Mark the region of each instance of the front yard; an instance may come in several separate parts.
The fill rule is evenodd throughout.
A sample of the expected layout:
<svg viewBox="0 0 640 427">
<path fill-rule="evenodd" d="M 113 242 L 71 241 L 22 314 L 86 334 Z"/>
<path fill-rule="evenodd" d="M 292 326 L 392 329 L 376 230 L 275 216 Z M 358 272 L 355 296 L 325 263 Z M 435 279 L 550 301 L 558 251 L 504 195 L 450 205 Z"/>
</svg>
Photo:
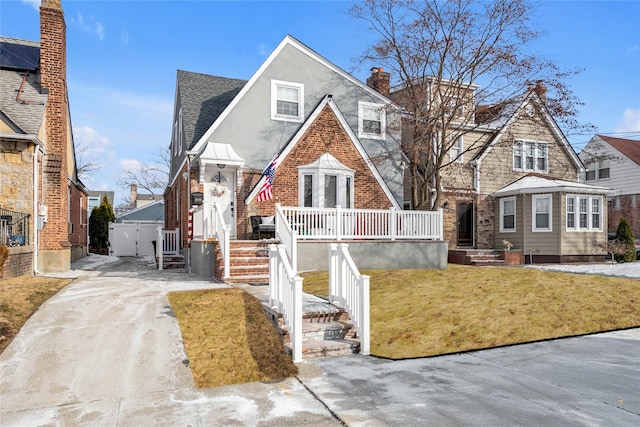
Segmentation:
<svg viewBox="0 0 640 427">
<path fill-rule="evenodd" d="M 397 359 L 429 356 L 618 329 L 640 326 L 640 280 L 549 272 L 524 268 L 492 267 L 476 267 L 449 265 L 446 270 L 378 270 L 361 272 L 371 276 L 371 351 L 373 355 Z M 305 292 L 327 296 L 328 273 L 303 273 Z"/>
</svg>

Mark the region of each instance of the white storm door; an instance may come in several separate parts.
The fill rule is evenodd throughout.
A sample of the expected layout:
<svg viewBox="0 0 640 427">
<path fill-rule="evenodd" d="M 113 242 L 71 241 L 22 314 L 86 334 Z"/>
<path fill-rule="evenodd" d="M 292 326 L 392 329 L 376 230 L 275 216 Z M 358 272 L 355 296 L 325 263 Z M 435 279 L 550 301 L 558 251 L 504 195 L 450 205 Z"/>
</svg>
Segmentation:
<svg viewBox="0 0 640 427">
<path fill-rule="evenodd" d="M 236 237 L 235 216 L 235 179 L 236 175 L 235 171 L 218 171 L 213 174 L 208 183 L 205 184 L 205 204 L 216 204 L 221 209 L 225 224 L 230 231 L 231 237 Z"/>
</svg>

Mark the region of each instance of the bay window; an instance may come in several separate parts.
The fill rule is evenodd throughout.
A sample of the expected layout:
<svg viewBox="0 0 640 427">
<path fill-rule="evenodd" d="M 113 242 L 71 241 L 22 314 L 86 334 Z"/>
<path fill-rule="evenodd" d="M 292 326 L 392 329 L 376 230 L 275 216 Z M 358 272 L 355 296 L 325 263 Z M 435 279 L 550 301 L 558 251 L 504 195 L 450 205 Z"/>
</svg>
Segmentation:
<svg viewBox="0 0 640 427">
<path fill-rule="evenodd" d="M 299 205 L 306 207 L 334 208 L 338 205 L 345 208 L 351 208 L 354 203 L 353 197 L 354 193 L 353 188 L 354 177 L 355 171 L 343 165 L 338 161 L 329 153 L 325 153 L 313 163 L 303 166 L 298 167 L 299 181 Z"/>
<path fill-rule="evenodd" d="M 516 216 L 516 201 L 515 197 L 510 197 L 506 198 L 500 199 L 500 232 L 516 232 L 516 226 L 515 222 Z"/>
<path fill-rule="evenodd" d="M 566 195 L 566 229 L 569 231 L 602 231 L 602 196 L 575 195 Z M 579 219 L 576 222 L 576 213 Z"/>
<path fill-rule="evenodd" d="M 532 220 L 533 226 L 532 228 L 534 232 L 547 231 L 552 231 L 552 194 L 546 194 L 544 195 L 532 195 L 532 202 L 533 206 L 532 213 Z"/>
</svg>

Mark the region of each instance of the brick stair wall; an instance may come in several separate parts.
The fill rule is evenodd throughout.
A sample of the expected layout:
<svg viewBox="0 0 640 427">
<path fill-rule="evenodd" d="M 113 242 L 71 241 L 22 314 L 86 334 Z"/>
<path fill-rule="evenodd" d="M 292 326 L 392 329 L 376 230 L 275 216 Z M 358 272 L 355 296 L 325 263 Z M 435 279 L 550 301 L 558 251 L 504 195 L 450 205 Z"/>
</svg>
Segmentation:
<svg viewBox="0 0 640 427">
<path fill-rule="evenodd" d="M 216 269 L 215 271 L 216 279 L 230 283 L 268 283 L 269 271 L 268 243 L 264 241 L 257 241 L 251 240 L 245 241 L 238 240 L 230 242 L 230 278 L 223 279 L 224 272 L 222 258 L 219 248 L 216 253 Z"/>
</svg>

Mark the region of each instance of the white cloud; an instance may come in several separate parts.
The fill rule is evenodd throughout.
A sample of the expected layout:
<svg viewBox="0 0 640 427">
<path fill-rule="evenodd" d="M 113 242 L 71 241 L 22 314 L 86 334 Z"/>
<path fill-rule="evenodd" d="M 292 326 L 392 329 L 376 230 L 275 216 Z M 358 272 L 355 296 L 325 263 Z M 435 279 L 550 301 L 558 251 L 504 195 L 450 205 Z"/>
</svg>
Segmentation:
<svg viewBox="0 0 640 427">
<path fill-rule="evenodd" d="M 22 0 L 22 2 L 26 4 L 30 4 L 35 10 L 39 10 L 40 4 L 41 4 L 41 0 Z"/>
<path fill-rule="evenodd" d="M 102 163 L 110 158 L 113 158 L 115 154 L 111 147 L 111 143 L 108 137 L 101 135 L 95 130 L 88 126 L 83 126 L 79 127 L 74 127 L 74 138 L 77 154 L 86 162 L 93 162 Z"/>
<path fill-rule="evenodd" d="M 126 170 L 137 171 L 141 170 L 141 162 L 138 160 L 133 159 L 121 158 L 118 162 L 122 170 Z"/>
<path fill-rule="evenodd" d="M 77 12 L 76 17 L 70 17 L 69 21 L 79 27 L 83 31 L 91 34 L 95 34 L 102 42 L 105 36 L 105 30 L 104 26 L 93 17 L 90 18 L 89 22 L 85 22 L 84 18 L 80 12 Z"/>
<path fill-rule="evenodd" d="M 127 30 L 123 29 L 121 33 L 121 41 L 124 45 L 128 45 L 129 39 L 129 34 Z"/>
<path fill-rule="evenodd" d="M 622 120 L 618 123 L 615 132 L 618 133 L 623 133 L 640 132 L 640 110 L 632 108 L 628 108 L 624 111 Z"/>
</svg>

